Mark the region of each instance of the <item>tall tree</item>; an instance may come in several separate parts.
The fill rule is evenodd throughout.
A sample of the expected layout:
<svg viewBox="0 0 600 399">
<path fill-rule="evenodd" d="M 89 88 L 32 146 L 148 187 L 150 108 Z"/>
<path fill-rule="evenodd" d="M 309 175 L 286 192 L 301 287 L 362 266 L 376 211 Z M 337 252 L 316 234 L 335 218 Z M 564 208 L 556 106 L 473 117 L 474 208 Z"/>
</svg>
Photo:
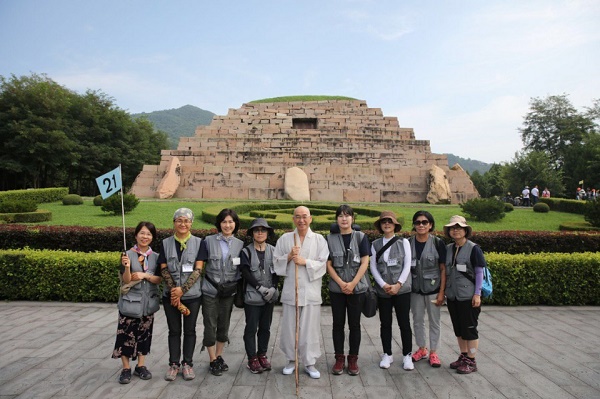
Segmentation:
<svg viewBox="0 0 600 399">
<path fill-rule="evenodd" d="M 512 161 L 506 165 L 503 171 L 503 177 L 508 183 L 508 190 L 515 196 L 520 194 L 527 184 L 530 188 L 536 185 L 540 186 L 540 191 L 547 186 L 554 195 L 559 196 L 563 195 L 565 190 L 563 184 L 562 171 L 555 171 L 551 166 L 550 158 L 546 153 L 539 151 L 522 151 L 521 153 L 517 153 Z"/>
<path fill-rule="evenodd" d="M 543 152 L 548 155 L 553 166 L 557 170 L 563 166 L 570 146 L 575 145 L 581 145 L 587 136 L 594 131 L 595 126 L 592 119 L 578 112 L 570 102 L 567 94 L 550 96 L 544 99 L 534 97 L 530 102 L 530 110 L 524 118 L 523 127 L 519 129 L 526 150 Z"/>
<path fill-rule="evenodd" d="M 72 192 L 93 196 L 97 191 L 94 178 L 122 164 L 123 184 L 129 187 L 145 163 L 157 163 L 160 158 L 160 150 L 168 147 L 166 134 L 158 132 L 146 121 L 133 121 L 129 114 L 115 106 L 113 99 L 98 91 L 88 91 L 81 95 L 61 86 L 44 75 L 34 74 L 30 76 L 5 78 L 0 76 L 0 139 L 4 144 L 0 150 L 0 189 L 38 187 L 69 186 Z"/>
</svg>

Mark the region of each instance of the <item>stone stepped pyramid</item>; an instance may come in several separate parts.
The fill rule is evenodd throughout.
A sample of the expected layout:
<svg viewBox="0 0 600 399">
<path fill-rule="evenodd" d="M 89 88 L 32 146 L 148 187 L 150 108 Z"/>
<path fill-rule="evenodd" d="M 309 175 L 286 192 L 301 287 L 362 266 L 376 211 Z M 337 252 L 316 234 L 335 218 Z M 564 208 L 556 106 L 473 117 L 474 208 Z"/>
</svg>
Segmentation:
<svg viewBox="0 0 600 399">
<path fill-rule="evenodd" d="M 440 171 L 450 186 L 449 201 L 456 203 L 479 196 L 467 173 L 459 167 L 450 169 L 445 155 L 431 154 L 429 140 L 416 140 L 413 129 L 400 127 L 397 118 L 384 116 L 380 108 L 369 108 L 364 100 L 326 100 L 314 101 L 247 103 L 236 109 L 230 109 L 226 116 L 214 116 L 210 125 L 197 127 L 194 137 L 181 137 L 176 150 L 163 150 L 160 165 L 145 165 L 131 189 L 138 197 L 230 199 L 282 199 L 286 196 L 284 185 L 286 170 L 297 166 L 307 175 L 311 200 L 320 200 L 342 202 L 427 202 L 432 186 L 432 169 Z"/>
</svg>

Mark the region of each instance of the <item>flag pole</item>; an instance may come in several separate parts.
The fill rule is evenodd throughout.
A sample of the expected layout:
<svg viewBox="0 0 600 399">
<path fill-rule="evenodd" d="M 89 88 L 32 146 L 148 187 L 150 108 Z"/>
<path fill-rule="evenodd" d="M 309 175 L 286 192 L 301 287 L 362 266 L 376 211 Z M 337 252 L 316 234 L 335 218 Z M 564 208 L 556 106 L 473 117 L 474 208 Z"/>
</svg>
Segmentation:
<svg viewBox="0 0 600 399">
<path fill-rule="evenodd" d="M 124 201 L 123 186 L 121 183 L 121 189 L 120 187 L 121 195 L 121 203 L 122 217 L 123 237 L 124 252 L 126 253 L 127 251 L 126 239 L 125 226 L 125 222 Z M 119 164 L 119 175 L 122 183 L 122 181 L 121 164 Z"/>
</svg>

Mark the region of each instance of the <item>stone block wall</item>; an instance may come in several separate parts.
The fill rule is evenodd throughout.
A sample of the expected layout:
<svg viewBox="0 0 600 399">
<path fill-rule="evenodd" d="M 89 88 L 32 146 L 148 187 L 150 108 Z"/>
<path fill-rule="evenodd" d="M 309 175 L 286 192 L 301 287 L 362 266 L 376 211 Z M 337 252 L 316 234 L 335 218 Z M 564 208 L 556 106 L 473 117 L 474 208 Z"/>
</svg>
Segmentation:
<svg viewBox="0 0 600 399">
<path fill-rule="evenodd" d="M 425 202 L 428 191 L 427 173 L 433 163 L 449 171 L 446 156 L 431 153 L 429 140 L 416 140 L 413 129 L 400 127 L 396 117 L 385 117 L 380 108 L 369 108 L 364 100 L 328 100 L 323 101 L 260 103 L 248 103 L 237 109 L 230 109 L 225 116 L 214 116 L 210 125 L 197 127 L 194 137 L 181 137 L 177 150 L 163 150 L 159 166 L 145 166 L 132 187 L 132 191 L 139 197 L 151 197 L 166 172 L 171 157 L 178 157 L 181 164 L 180 185 L 174 196 L 179 198 L 272 199 L 283 199 L 283 179 L 287 168 L 298 166 L 308 175 L 311 199 L 340 202 Z M 478 196 L 465 171 L 455 171 L 449 177 L 454 199 L 463 200 Z M 294 128 L 298 123 L 308 123 L 310 128 Z"/>
</svg>

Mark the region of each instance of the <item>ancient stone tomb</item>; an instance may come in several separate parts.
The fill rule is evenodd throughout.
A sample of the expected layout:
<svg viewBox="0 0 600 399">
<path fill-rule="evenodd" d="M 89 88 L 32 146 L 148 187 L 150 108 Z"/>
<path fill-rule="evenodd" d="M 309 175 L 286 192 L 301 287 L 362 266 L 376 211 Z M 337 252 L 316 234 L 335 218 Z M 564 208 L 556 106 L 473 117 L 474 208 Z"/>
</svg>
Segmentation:
<svg viewBox="0 0 600 399">
<path fill-rule="evenodd" d="M 431 153 L 429 140 L 416 140 L 413 129 L 400 127 L 397 118 L 384 116 L 380 108 L 369 108 L 364 100 L 324 100 L 291 102 L 247 103 L 238 109 L 230 109 L 227 115 L 214 117 L 210 125 L 197 127 L 194 137 L 181 137 L 177 150 L 163 150 L 160 165 L 146 165 L 136 179 L 131 190 L 137 197 L 228 199 L 285 199 L 344 202 L 406 202 L 459 203 L 479 195 L 466 172 L 457 165 L 450 169 L 445 155 Z"/>
</svg>

